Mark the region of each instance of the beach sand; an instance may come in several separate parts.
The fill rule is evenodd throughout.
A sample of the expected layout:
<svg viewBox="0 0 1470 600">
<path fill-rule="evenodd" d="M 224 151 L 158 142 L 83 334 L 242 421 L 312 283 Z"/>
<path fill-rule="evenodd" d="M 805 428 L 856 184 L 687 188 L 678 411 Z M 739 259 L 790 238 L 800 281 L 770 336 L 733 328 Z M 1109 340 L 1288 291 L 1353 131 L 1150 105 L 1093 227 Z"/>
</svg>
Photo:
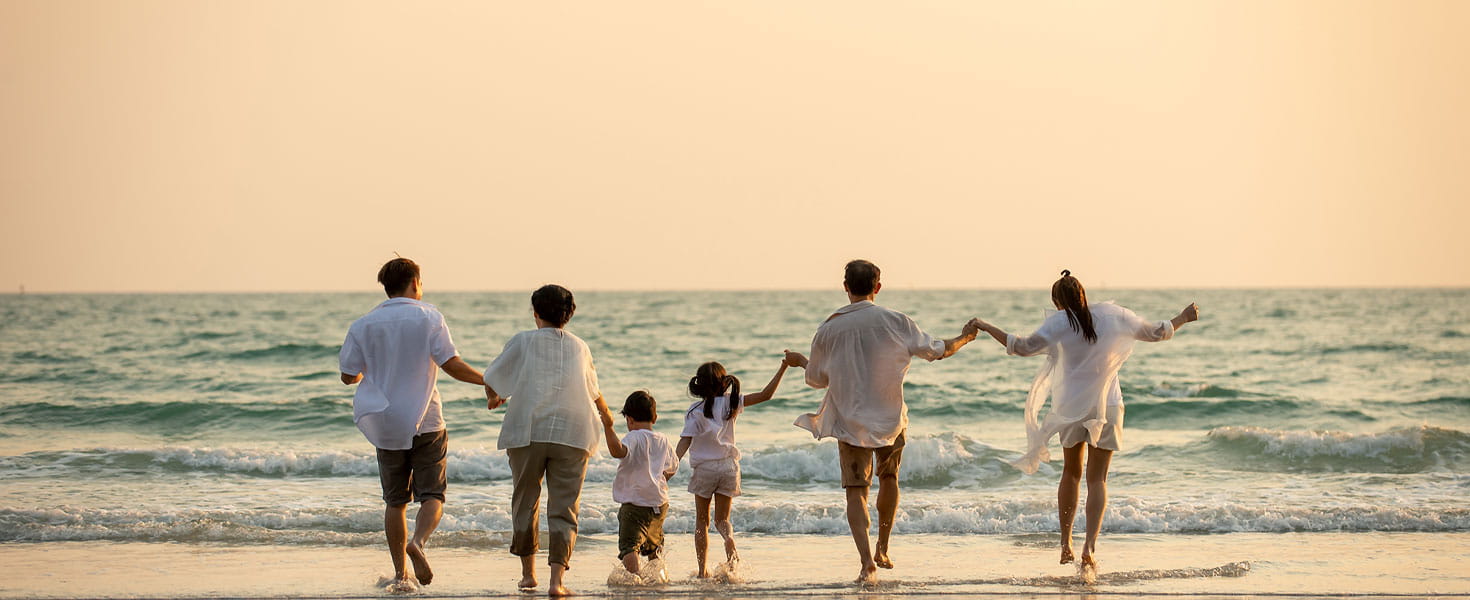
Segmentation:
<svg viewBox="0 0 1470 600">
<path fill-rule="evenodd" d="M 1246 533 L 1211 535 L 1105 535 L 1100 548 L 1101 576 L 1095 586 L 1081 583 L 1073 566 L 1058 565 L 1055 535 L 905 535 L 894 539 L 895 570 L 880 571 L 881 583 L 867 588 L 852 583 L 857 565 L 850 539 L 836 536 L 744 535 L 738 538 L 745 565 L 740 583 L 718 584 L 693 581 L 692 536 L 669 536 L 669 585 L 645 588 L 611 587 L 606 583 L 615 566 L 615 538 L 583 536 L 567 583 L 582 596 L 736 598 L 941 596 L 1230 595 L 1470 595 L 1470 533 L 1334 533 L 1266 534 Z M 390 596 L 379 584 L 392 571 L 385 552 L 379 547 L 226 546 L 171 543 L 45 542 L 0 545 L 0 557 L 11 573 L 0 586 L 0 597 L 97 598 L 345 598 Z M 519 563 L 502 546 L 485 550 L 430 549 L 437 580 L 411 596 L 464 598 L 527 597 L 515 590 Z M 539 559 L 542 588 L 548 574 Z"/>
</svg>

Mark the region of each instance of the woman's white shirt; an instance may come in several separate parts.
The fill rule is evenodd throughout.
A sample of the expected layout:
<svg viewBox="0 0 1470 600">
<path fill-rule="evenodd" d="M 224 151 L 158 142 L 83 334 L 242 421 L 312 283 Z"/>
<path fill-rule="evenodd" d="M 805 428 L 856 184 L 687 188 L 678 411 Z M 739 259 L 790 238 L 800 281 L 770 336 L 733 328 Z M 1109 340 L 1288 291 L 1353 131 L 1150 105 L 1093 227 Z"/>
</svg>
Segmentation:
<svg viewBox="0 0 1470 600">
<path fill-rule="evenodd" d="M 546 327 L 517 333 L 505 346 L 503 351 L 484 371 L 485 382 L 499 395 L 508 399 L 505 417 L 498 439 L 498 449 L 522 448 L 533 442 L 554 443 L 594 451 L 599 441 L 600 424 L 593 403 L 601 394 L 591 355 L 585 342 L 565 329 Z"/>
<path fill-rule="evenodd" d="M 1110 302 L 1089 305 L 1097 340 L 1091 343 L 1070 326 L 1065 311 L 1053 311 L 1035 332 L 1028 336 L 1007 335 L 1007 354 L 1029 356 L 1046 353 L 1049 359 L 1034 379 L 1025 412 L 1028 437 L 1027 453 L 1013 464 L 1027 473 L 1034 472 L 1041 461 L 1049 460 L 1048 442 L 1060 429 L 1080 423 L 1088 429 L 1090 440 L 1096 441 L 1106 423 L 1106 407 L 1123 405 L 1117 376 L 1120 368 L 1129 356 L 1136 341 L 1156 342 L 1173 338 L 1174 328 L 1170 321 L 1146 321 L 1130 310 Z M 1039 411 L 1049 395 L 1052 407 L 1043 421 L 1038 421 Z"/>
<path fill-rule="evenodd" d="M 688 453 L 691 467 L 696 467 L 705 462 L 723 460 L 727 458 L 739 460 L 740 454 L 735 444 L 735 424 L 738 416 L 743 412 L 744 406 L 741 402 L 729 419 L 724 418 L 729 408 L 729 396 L 720 396 L 713 399 L 712 408 L 713 418 L 705 417 L 703 409 L 703 400 L 695 401 L 687 411 L 681 436 L 692 438 Z"/>
</svg>

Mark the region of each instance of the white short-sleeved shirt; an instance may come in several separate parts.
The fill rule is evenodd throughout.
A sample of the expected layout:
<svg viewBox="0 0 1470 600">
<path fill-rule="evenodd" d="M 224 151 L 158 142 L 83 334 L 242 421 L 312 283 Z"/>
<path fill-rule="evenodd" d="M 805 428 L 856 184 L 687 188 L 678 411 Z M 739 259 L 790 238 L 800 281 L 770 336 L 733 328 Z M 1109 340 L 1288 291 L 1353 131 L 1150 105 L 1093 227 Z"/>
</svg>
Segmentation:
<svg viewBox="0 0 1470 600">
<path fill-rule="evenodd" d="M 363 380 L 357 384 L 353 402 L 353 420 L 365 436 L 375 447 L 390 450 L 411 449 L 414 435 L 444 430 L 440 395 L 436 386 L 438 368 L 457 354 L 444 318 L 433 305 L 409 298 L 389 298 L 351 325 L 339 354 L 339 370 L 346 375 L 363 374 Z"/>
<path fill-rule="evenodd" d="M 671 475 L 677 471 L 679 460 L 665 435 L 646 429 L 631 430 L 621 441 L 628 454 L 621 459 L 612 486 L 614 501 L 652 508 L 659 508 L 668 502 L 668 491 L 666 473 Z"/>
<path fill-rule="evenodd" d="M 592 453 L 600 439 L 601 425 L 593 403 L 601 395 L 589 348 L 584 341 L 564 329 L 546 327 L 520 332 L 514 336 L 484 372 L 484 380 L 498 395 L 508 398 L 505 417 L 498 439 L 498 449 L 522 448 L 534 442 L 553 443 L 580 448 Z"/>
<path fill-rule="evenodd" d="M 688 454 L 691 466 L 696 468 L 706 462 L 728 459 L 740 460 L 740 453 L 735 444 L 735 425 L 738 416 L 743 413 L 743 403 L 739 403 L 729 420 L 725 418 L 730 403 L 728 396 L 718 396 L 712 400 L 712 418 L 705 417 L 703 408 L 704 400 L 698 400 L 692 403 L 686 413 L 681 437 L 691 438 Z"/>
<path fill-rule="evenodd" d="M 806 372 L 806 382 L 813 387 L 828 389 L 818 412 L 799 417 L 794 425 L 812 432 L 815 438 L 834 437 L 851 445 L 873 448 L 891 445 L 909 424 L 902 391 L 903 381 L 912 357 L 933 361 L 944 356 L 945 343 L 924 332 L 906 315 L 865 300 L 850 304 L 838 310 L 818 328 L 813 340 Z"/>
</svg>

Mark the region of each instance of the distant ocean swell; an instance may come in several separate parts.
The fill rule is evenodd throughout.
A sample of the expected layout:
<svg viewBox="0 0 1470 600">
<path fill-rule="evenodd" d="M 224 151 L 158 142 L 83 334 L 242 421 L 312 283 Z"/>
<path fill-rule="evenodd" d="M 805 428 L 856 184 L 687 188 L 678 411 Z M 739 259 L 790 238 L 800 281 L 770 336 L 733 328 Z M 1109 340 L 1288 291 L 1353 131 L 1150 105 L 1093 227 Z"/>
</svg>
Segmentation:
<svg viewBox="0 0 1470 600">
<path fill-rule="evenodd" d="M 87 540 L 201 542 L 319 545 L 365 545 L 381 543 L 381 508 L 260 511 L 192 510 L 165 513 L 130 510 L 59 508 L 47 510 L 0 510 L 0 542 L 71 541 Z M 1149 502 L 1130 498 L 1113 501 L 1105 524 L 1110 532 L 1126 533 L 1335 532 L 1470 532 L 1470 508 L 1435 509 L 1356 506 L 1265 506 L 1223 502 Z M 901 506 L 896 529 L 901 533 L 987 534 L 1030 534 L 1055 532 L 1056 512 L 1050 499 L 975 504 L 914 502 Z M 743 498 L 731 517 L 738 532 L 833 535 L 847 533 L 847 522 L 836 492 L 829 502 L 769 502 Z M 507 501 L 488 506 L 451 501 L 434 542 L 439 546 L 479 547 L 502 544 L 511 524 Z M 617 535 L 617 506 L 606 500 L 585 498 L 579 528 L 586 535 Z M 664 527 L 671 533 L 691 533 L 692 517 L 680 502 L 672 511 Z"/>
<path fill-rule="evenodd" d="M 1141 457 L 1188 456 L 1226 471 L 1277 472 L 1411 473 L 1463 470 L 1470 461 L 1470 432 L 1419 425 L 1373 433 L 1286 431 L 1249 427 L 1219 427 L 1186 446 L 1148 446 L 1136 452 Z M 183 446 L 147 449 L 101 448 L 31 453 L 0 458 L 0 479 L 83 474 L 94 476 L 144 472 L 181 472 L 227 473 L 266 477 L 377 477 L 376 459 L 370 452 L 336 451 L 296 452 L 287 450 L 239 448 L 201 448 Z M 1019 452 L 994 447 L 961 434 L 915 435 L 907 445 L 901 479 L 912 488 L 971 488 L 1005 483 L 1022 477 L 1009 463 Z M 807 442 L 801 444 L 748 452 L 741 460 L 743 474 L 747 479 L 794 484 L 837 481 L 836 448 L 832 443 Z M 447 472 L 451 481 L 466 483 L 509 481 L 511 475 L 503 452 L 487 448 L 451 449 Z M 617 462 L 599 453 L 589 465 L 588 482 L 610 482 Z M 688 479 L 687 468 L 676 477 L 675 483 Z"/>
</svg>

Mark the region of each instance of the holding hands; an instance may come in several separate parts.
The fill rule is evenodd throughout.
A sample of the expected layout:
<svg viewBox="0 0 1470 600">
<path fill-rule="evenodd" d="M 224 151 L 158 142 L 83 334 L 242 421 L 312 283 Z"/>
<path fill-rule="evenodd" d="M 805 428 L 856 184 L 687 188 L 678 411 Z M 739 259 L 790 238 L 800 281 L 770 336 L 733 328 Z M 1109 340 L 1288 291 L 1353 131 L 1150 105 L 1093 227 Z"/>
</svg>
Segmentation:
<svg viewBox="0 0 1470 600">
<path fill-rule="evenodd" d="M 596 406 L 601 423 L 606 430 L 613 430 L 615 421 L 611 412 L 603 399 L 599 397 L 596 403 Z"/>
<path fill-rule="evenodd" d="M 505 404 L 506 403 L 506 399 L 498 395 L 493 388 L 486 384 L 484 387 L 487 398 L 487 410 L 493 410 Z"/>
<path fill-rule="evenodd" d="M 783 359 L 782 364 L 788 367 L 796 367 L 805 368 L 808 363 L 807 357 L 800 353 L 787 349 L 783 351 L 785 355 Z"/>
</svg>

